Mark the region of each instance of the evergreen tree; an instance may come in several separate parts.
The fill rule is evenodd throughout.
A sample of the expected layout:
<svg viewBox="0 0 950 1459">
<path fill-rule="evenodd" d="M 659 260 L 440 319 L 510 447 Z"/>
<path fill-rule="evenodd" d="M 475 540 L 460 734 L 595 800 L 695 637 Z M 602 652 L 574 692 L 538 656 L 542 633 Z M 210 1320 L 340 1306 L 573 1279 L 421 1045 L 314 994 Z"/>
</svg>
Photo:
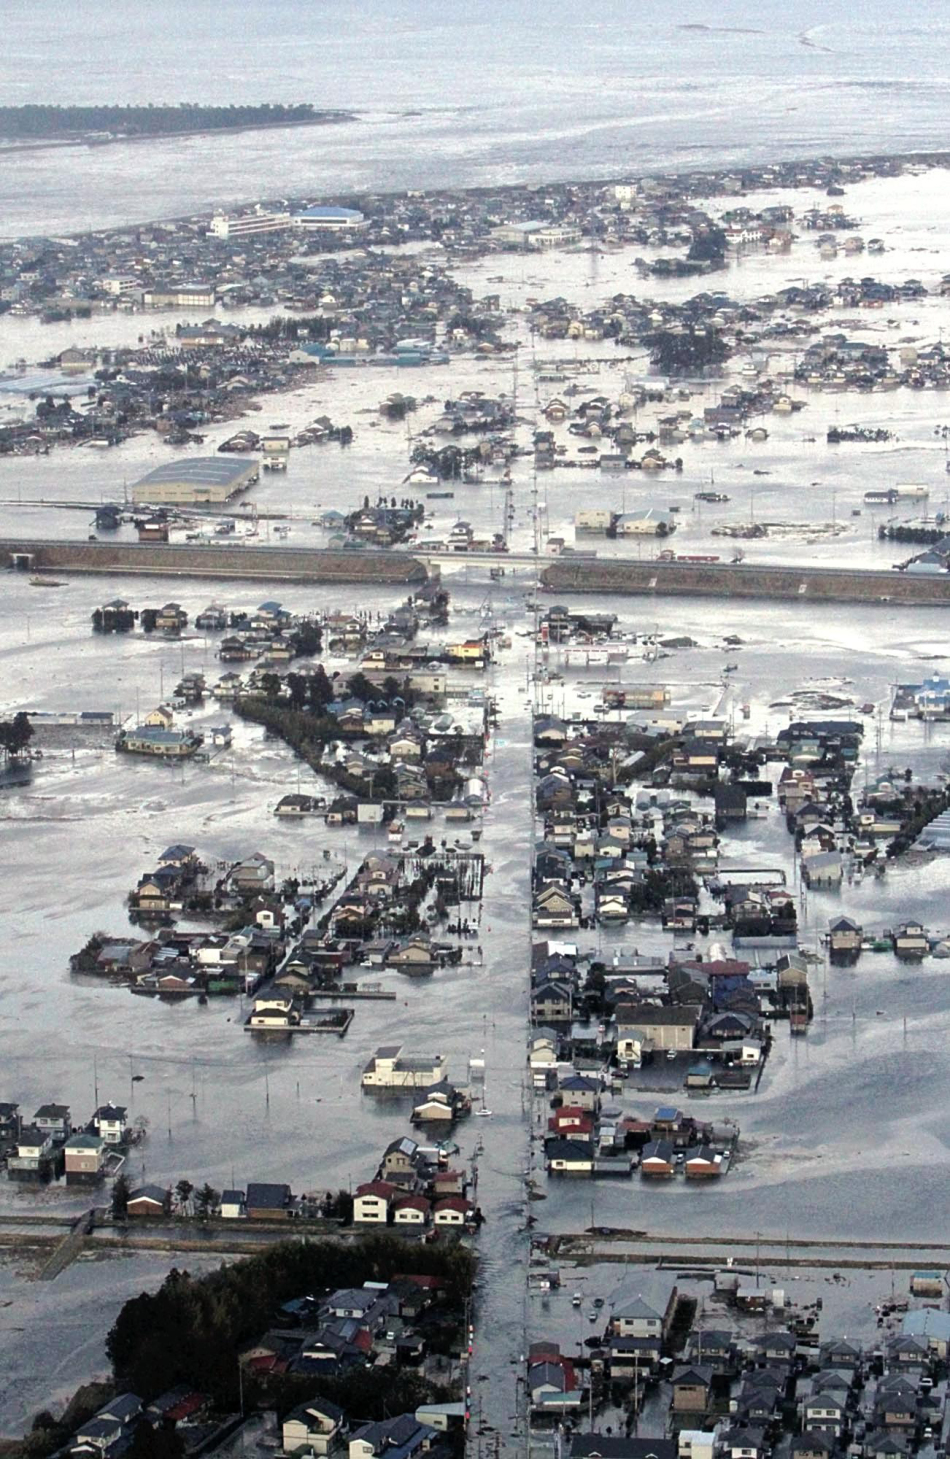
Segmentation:
<svg viewBox="0 0 950 1459">
<path fill-rule="evenodd" d="M 119 1174 L 114 1183 L 112 1193 L 112 1210 L 113 1220 L 123 1220 L 127 1214 L 129 1197 L 131 1192 L 128 1180 L 124 1174 Z"/>
</svg>

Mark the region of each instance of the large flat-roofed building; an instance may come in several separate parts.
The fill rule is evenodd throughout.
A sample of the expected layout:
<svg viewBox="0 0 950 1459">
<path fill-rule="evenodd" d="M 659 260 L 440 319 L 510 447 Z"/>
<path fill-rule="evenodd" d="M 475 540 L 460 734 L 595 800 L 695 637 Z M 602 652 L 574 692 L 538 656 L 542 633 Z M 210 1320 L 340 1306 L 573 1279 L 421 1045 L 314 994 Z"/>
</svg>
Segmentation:
<svg viewBox="0 0 950 1459">
<path fill-rule="evenodd" d="M 176 284 L 157 286 L 143 291 L 143 304 L 147 307 L 159 308 L 172 307 L 213 307 L 216 301 L 216 291 L 213 285 L 202 283 Z"/>
<path fill-rule="evenodd" d="M 526 249 L 546 249 L 562 247 L 579 242 L 582 236 L 581 229 L 574 224 L 533 220 L 502 224 L 491 229 L 491 237 L 504 247 Z"/>
<path fill-rule="evenodd" d="M 142 286 L 137 278 L 132 275 L 109 275 L 102 280 L 102 287 L 107 294 L 118 297 L 124 297 L 141 291 Z"/>
<path fill-rule="evenodd" d="M 187 460 L 169 462 L 155 469 L 135 483 L 132 489 L 133 504 L 178 505 L 221 504 L 259 479 L 258 461 L 233 460 L 220 457 L 198 457 Z"/>
<path fill-rule="evenodd" d="M 141 725 L 120 733 L 116 742 L 116 749 L 126 753 L 151 755 L 167 759 L 182 759 L 192 757 L 202 745 L 202 737 L 189 730 L 176 730 L 150 725 Z"/>
<path fill-rule="evenodd" d="M 259 208 L 251 212 L 234 216 L 218 213 L 213 216 L 209 229 L 210 236 L 222 239 L 237 238 L 281 230 L 290 226 L 291 222 L 290 214 L 286 212 L 267 212 Z"/>
<path fill-rule="evenodd" d="M 321 205 L 308 208 L 292 218 L 294 226 L 309 229 L 319 229 L 342 230 L 360 227 L 365 221 L 364 216 L 360 211 L 336 206 Z"/>
</svg>

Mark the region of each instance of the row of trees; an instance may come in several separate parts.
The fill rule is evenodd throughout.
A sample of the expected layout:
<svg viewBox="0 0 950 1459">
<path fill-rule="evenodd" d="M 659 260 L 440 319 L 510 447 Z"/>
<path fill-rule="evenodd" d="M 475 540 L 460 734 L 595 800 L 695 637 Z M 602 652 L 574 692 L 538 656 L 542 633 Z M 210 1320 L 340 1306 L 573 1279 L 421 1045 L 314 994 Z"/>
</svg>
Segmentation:
<svg viewBox="0 0 950 1459">
<path fill-rule="evenodd" d="M 391 765 L 381 764 L 374 768 L 372 785 L 368 787 L 347 773 L 342 767 L 325 764 L 323 760 L 324 747 L 332 740 L 347 739 L 333 716 L 323 716 L 276 702 L 270 697 L 245 697 L 235 701 L 234 710 L 240 717 L 261 725 L 270 733 L 282 740 L 313 769 L 333 780 L 343 790 L 353 794 L 367 795 L 376 800 L 394 797 L 396 788 L 395 778 Z M 265 693 L 273 686 L 266 681 L 271 676 L 264 675 L 261 686 Z"/>
<path fill-rule="evenodd" d="M 124 135 L 151 136 L 173 135 L 198 130 L 215 130 L 251 126 L 303 124 L 329 119 L 337 113 L 318 112 L 310 103 L 215 106 L 182 102 L 178 105 L 106 105 L 66 106 L 39 104 L 0 107 L 0 137 L 16 140 L 48 139 L 92 132 L 116 132 Z"/>
<path fill-rule="evenodd" d="M 659 912 L 667 899 L 678 897 L 698 898 L 698 887 L 695 879 L 687 867 L 647 867 L 642 880 L 630 889 L 629 903 L 631 914 L 643 916 Z"/>
<path fill-rule="evenodd" d="M 294 341 L 300 340 L 324 343 L 329 342 L 335 323 L 330 317 L 309 315 L 296 317 L 278 315 L 272 317 L 267 323 L 251 326 L 248 332 L 252 337 L 273 343 L 284 340 Z"/>
<path fill-rule="evenodd" d="M 938 816 L 950 809 L 950 789 L 945 786 L 926 787 L 917 787 L 909 806 L 902 807 L 902 830 L 887 844 L 886 855 L 888 860 L 899 857 L 911 848 L 923 830 Z"/>
<path fill-rule="evenodd" d="M 283 680 L 277 673 L 267 672 L 260 675 L 259 686 L 263 697 L 270 702 L 289 703 L 291 708 L 298 711 L 306 710 L 319 718 L 323 718 L 330 703 L 343 695 L 360 700 L 363 704 L 384 702 L 391 704 L 398 700 L 405 711 L 415 703 L 416 696 L 410 689 L 406 680 L 401 681 L 393 675 L 387 676 L 379 687 L 361 672 L 354 673 L 345 684 L 336 684 L 330 679 L 322 665 L 318 665 L 314 673 L 302 674 L 291 670 Z"/>
<path fill-rule="evenodd" d="M 474 470 L 482 463 L 484 459 L 478 447 L 462 447 L 452 444 L 436 449 L 419 443 L 413 448 L 410 459 L 413 465 L 422 466 L 443 480 L 461 480 L 465 472 Z"/>
</svg>

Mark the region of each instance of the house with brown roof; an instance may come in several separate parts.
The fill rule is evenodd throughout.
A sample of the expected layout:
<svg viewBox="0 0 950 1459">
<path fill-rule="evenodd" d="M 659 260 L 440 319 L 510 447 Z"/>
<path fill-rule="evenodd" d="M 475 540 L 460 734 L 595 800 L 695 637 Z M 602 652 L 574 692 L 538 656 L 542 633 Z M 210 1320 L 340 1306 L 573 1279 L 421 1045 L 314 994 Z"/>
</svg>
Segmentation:
<svg viewBox="0 0 950 1459">
<path fill-rule="evenodd" d="M 127 1215 L 131 1217 L 158 1217 L 167 1214 L 171 1200 L 170 1192 L 155 1184 L 148 1184 L 131 1190 L 127 1205 Z"/>
<path fill-rule="evenodd" d="M 460 1196 L 448 1196 L 436 1201 L 433 1210 L 433 1219 L 436 1226 L 460 1227 L 464 1226 L 471 1213 L 468 1201 Z"/>
<path fill-rule="evenodd" d="M 397 1197 L 393 1202 L 392 1207 L 394 1224 L 398 1226 L 410 1225 L 415 1226 L 421 1226 L 427 1224 L 431 1213 L 431 1202 L 423 1195 L 406 1195 Z"/>
<path fill-rule="evenodd" d="M 354 1195 L 353 1212 L 354 1223 L 387 1224 L 389 1219 L 391 1205 L 399 1193 L 398 1186 L 388 1181 L 378 1180 L 359 1185 Z"/>
<path fill-rule="evenodd" d="M 652 1043 L 654 1048 L 669 1051 L 685 1051 L 693 1048 L 698 1024 L 702 1011 L 701 1006 L 694 1004 L 672 1006 L 642 1002 L 621 1004 L 615 1011 L 618 1039 L 625 1037 L 628 1029 L 638 1029 Z"/>
</svg>

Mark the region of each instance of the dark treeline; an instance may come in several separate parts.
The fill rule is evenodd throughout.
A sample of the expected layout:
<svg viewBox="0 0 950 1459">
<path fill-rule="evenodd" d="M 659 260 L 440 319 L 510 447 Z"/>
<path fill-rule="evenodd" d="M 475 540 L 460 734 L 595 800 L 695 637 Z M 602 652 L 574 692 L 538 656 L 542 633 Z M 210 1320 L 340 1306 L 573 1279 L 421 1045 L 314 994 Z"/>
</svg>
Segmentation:
<svg viewBox="0 0 950 1459">
<path fill-rule="evenodd" d="M 0 136 L 13 140 L 27 140 L 61 138 L 93 132 L 107 132 L 130 136 L 161 136 L 201 130 L 214 130 L 240 127 L 299 124 L 345 119 L 347 113 L 316 110 L 310 103 L 216 106 L 182 103 L 178 105 L 115 105 L 63 106 L 34 104 L 12 107 L 0 107 Z"/>
<path fill-rule="evenodd" d="M 730 356 L 730 348 L 716 330 L 705 326 L 697 328 L 691 326 L 687 328 L 668 328 L 659 330 L 646 336 L 646 341 L 651 350 L 651 360 L 663 374 L 674 376 L 693 373 L 722 364 Z"/>
<path fill-rule="evenodd" d="M 279 1305 L 295 1297 L 341 1287 L 358 1286 L 369 1280 L 388 1282 L 398 1275 L 411 1273 L 437 1276 L 445 1283 L 445 1312 L 461 1315 L 474 1274 L 474 1257 L 468 1249 L 456 1245 L 434 1248 L 380 1235 L 351 1243 L 324 1240 L 282 1242 L 249 1259 L 232 1263 L 198 1279 L 173 1269 L 155 1294 L 145 1293 L 126 1302 L 108 1336 L 107 1350 L 119 1388 L 129 1388 L 147 1401 L 179 1382 L 208 1393 L 222 1406 L 233 1405 L 237 1398 L 239 1349 L 272 1325 Z M 348 1404 L 356 1395 L 342 1391 L 347 1384 L 334 1381 L 334 1400 Z M 310 1392 L 324 1388 L 310 1377 Z M 369 1401 L 361 1389 L 360 1401 Z"/>
</svg>

